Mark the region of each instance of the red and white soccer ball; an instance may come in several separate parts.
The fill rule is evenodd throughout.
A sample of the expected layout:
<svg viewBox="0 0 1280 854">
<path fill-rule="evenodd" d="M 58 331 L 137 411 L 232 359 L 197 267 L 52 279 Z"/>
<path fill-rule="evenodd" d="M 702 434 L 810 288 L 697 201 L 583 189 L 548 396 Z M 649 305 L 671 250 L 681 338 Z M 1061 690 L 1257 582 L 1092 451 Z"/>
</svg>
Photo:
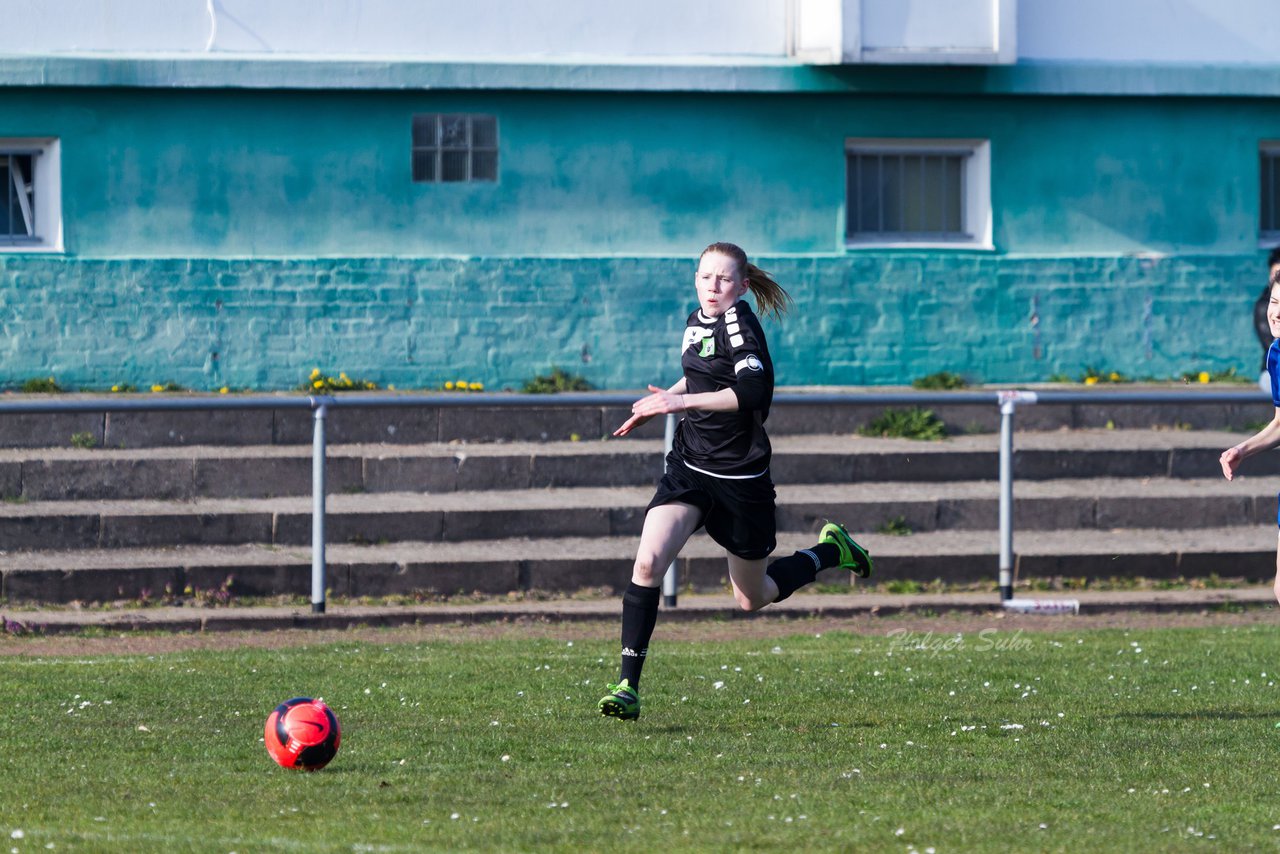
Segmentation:
<svg viewBox="0 0 1280 854">
<path fill-rule="evenodd" d="M 283 767 L 312 771 L 325 767 L 337 753 L 341 738 L 339 723 L 335 714 L 322 700 L 300 697 L 284 701 L 274 709 L 266 721 L 264 739 L 267 751 L 274 761 Z"/>
</svg>

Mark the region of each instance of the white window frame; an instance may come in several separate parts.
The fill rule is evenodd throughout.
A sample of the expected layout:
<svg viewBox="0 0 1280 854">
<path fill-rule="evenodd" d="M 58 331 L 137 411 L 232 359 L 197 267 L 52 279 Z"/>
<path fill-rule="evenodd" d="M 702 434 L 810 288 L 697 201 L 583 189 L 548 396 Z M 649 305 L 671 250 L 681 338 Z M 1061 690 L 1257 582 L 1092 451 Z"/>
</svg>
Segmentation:
<svg viewBox="0 0 1280 854">
<path fill-rule="evenodd" d="M 1272 248 L 1280 245 L 1280 192 L 1276 192 L 1270 201 L 1274 212 L 1271 230 L 1263 230 L 1263 195 L 1267 188 L 1264 186 L 1263 163 L 1263 158 L 1271 158 L 1275 161 L 1272 169 L 1280 169 L 1280 140 L 1262 140 L 1259 145 L 1259 163 L 1258 186 L 1259 194 L 1258 241 L 1261 248 Z"/>
<path fill-rule="evenodd" d="M 990 142 L 984 139 L 848 138 L 845 142 L 845 222 L 843 230 L 846 248 L 853 249 L 878 248 L 949 248 L 993 250 L 992 233 Z M 937 155 L 963 153 L 961 221 L 963 236 L 941 239 L 934 235 L 922 235 L 917 239 L 908 234 L 877 235 L 871 234 L 854 235 L 849 233 L 850 206 L 853 202 L 848 185 L 849 156 L 857 154 Z"/>
<path fill-rule="evenodd" d="M 34 187 L 34 239 L 20 242 L 0 241 L 0 254 L 25 253 L 60 253 L 64 251 L 61 197 L 60 140 L 53 138 L 7 138 L 0 138 L 0 154 L 17 153 L 32 155 L 32 175 L 25 178 Z M 0 193 L 7 198 L 9 187 L 0 187 Z"/>
</svg>

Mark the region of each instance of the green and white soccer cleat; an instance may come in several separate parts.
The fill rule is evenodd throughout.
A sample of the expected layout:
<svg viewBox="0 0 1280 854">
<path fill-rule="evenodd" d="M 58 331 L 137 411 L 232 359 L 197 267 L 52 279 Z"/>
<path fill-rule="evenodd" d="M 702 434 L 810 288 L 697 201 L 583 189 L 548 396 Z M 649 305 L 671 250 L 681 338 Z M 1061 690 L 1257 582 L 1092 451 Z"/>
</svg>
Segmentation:
<svg viewBox="0 0 1280 854">
<path fill-rule="evenodd" d="M 637 691 L 631 687 L 627 679 L 622 679 L 618 684 L 609 686 L 610 693 L 600 700 L 598 705 L 601 714 L 605 716 L 614 717 L 624 720 L 634 720 L 638 718 L 640 713 L 640 703 Z"/>
<path fill-rule="evenodd" d="M 861 578 L 868 578 L 872 575 L 873 564 L 870 554 L 851 537 L 842 524 L 829 522 L 821 529 L 820 542 L 835 545 L 839 551 L 841 568 L 849 570 Z"/>
</svg>

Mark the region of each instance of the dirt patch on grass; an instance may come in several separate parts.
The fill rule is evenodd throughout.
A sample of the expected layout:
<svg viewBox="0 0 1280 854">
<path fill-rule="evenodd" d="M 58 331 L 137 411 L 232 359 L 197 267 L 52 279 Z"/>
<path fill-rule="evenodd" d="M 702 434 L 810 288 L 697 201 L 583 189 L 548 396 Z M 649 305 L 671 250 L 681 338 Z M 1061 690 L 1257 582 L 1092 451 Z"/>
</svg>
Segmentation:
<svg viewBox="0 0 1280 854">
<path fill-rule="evenodd" d="M 139 632 L 42 636 L 38 635 L 0 636 L 0 656 L 44 656 L 152 655 L 193 650 L 218 650 L 248 648 L 271 649 L 350 642 L 391 645 L 509 638 L 617 641 L 620 627 L 616 621 L 564 621 L 526 618 L 503 621 L 425 624 L 387 628 L 299 629 L 267 631 Z M 795 618 L 758 616 L 746 619 L 660 620 L 654 638 L 655 645 L 670 642 L 712 642 L 735 639 L 780 638 L 802 634 L 845 632 L 874 636 L 897 630 L 941 634 L 974 633 L 989 629 L 1005 632 L 1068 632 L 1101 629 L 1123 629 L 1275 626 L 1278 616 L 1274 607 L 1255 607 L 1242 610 L 1161 613 L 1141 610 L 1065 616 L 1040 616 L 1000 612 L 923 615 L 864 616 L 833 618 Z"/>
</svg>

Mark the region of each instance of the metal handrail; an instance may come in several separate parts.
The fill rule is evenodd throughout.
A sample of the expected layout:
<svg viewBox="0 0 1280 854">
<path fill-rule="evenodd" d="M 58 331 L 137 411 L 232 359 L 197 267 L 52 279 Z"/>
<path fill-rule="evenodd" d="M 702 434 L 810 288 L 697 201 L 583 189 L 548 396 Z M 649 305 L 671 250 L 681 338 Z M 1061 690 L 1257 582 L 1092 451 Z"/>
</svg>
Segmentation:
<svg viewBox="0 0 1280 854">
<path fill-rule="evenodd" d="M 312 612 L 323 613 L 325 609 L 325 497 L 326 422 L 329 410 L 412 407 L 494 406 L 499 407 L 609 406 L 630 407 L 640 392 L 616 393 L 567 392 L 548 395 L 483 392 L 376 394 L 362 392 L 348 395 L 270 395 L 121 397 L 117 395 L 67 398 L 49 396 L 0 400 L 0 415 L 93 412 L 190 411 L 286 409 L 310 409 L 313 413 L 312 491 Z M 774 406 L 851 404 L 890 406 L 895 405 L 986 404 L 999 406 L 1001 417 L 999 456 L 1000 504 L 1000 543 L 999 586 L 1002 604 L 1012 603 L 1013 523 L 1013 423 L 1017 405 L 1067 405 L 1104 402 L 1123 404 L 1252 403 L 1271 399 L 1258 389 L 1230 391 L 1204 390 L 1157 391 L 1107 390 L 1085 392 L 1008 390 L 977 391 L 847 392 L 779 392 L 772 397 Z M 664 602 L 676 606 L 677 568 L 674 559 L 663 580 Z M 676 415 L 667 415 L 664 457 L 673 440 Z"/>
</svg>

